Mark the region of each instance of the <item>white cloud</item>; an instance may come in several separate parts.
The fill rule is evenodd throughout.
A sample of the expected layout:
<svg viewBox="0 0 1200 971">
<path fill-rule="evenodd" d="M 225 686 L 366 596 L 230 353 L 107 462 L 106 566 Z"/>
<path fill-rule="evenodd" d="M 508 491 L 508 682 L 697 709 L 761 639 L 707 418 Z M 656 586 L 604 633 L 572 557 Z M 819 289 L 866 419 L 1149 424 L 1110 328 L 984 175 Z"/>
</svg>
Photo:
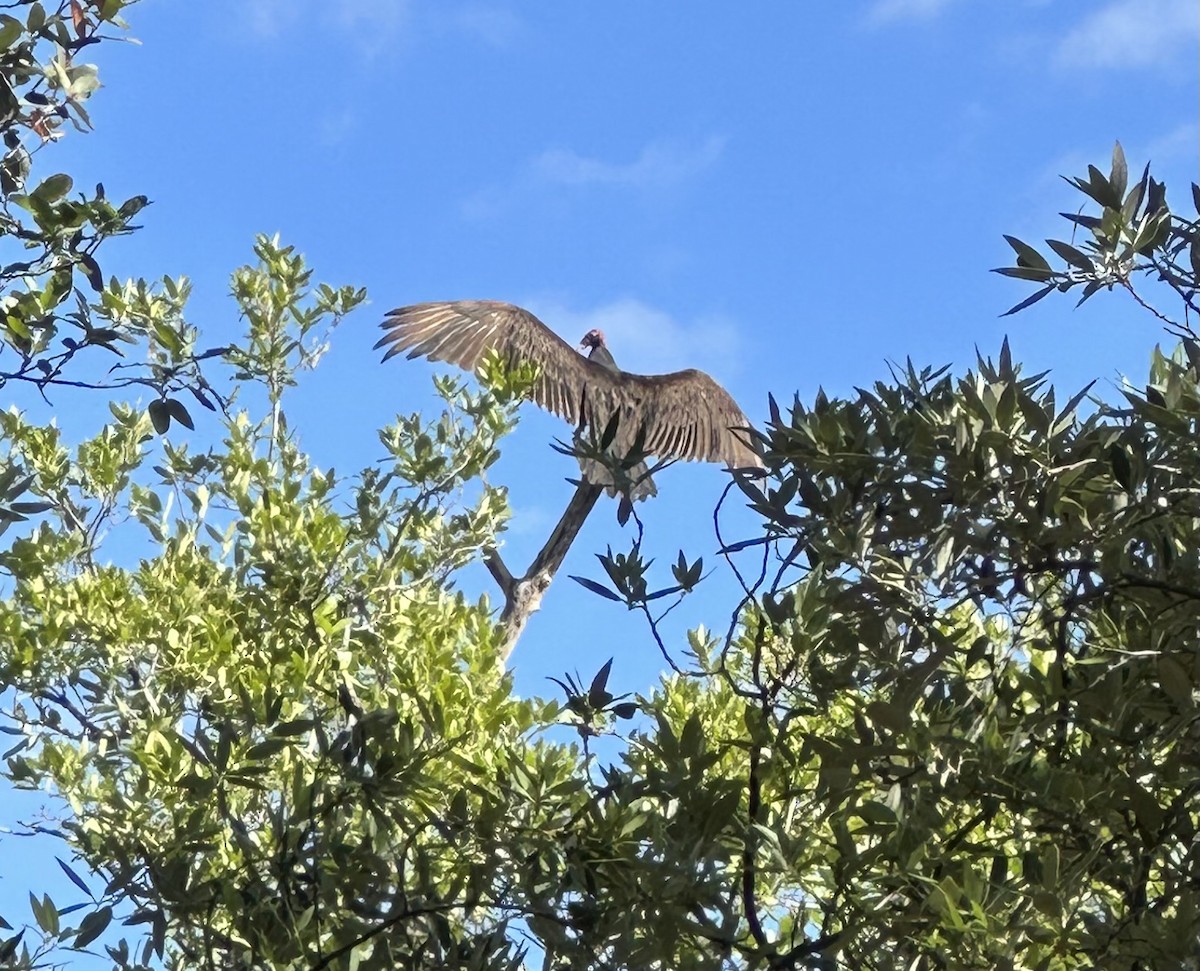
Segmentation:
<svg viewBox="0 0 1200 971">
<path fill-rule="evenodd" d="M 1195 0 L 1114 0 L 1088 16 L 1064 37 L 1058 46 L 1057 59 L 1062 66 L 1074 68 L 1135 68 L 1150 67 L 1172 61 L 1178 53 L 1195 45 L 1200 26 Z"/>
<path fill-rule="evenodd" d="M 483 222 L 501 218 L 513 203 L 516 195 L 513 186 L 505 187 L 491 186 L 474 191 L 458 203 L 458 211 L 462 218 L 472 221 Z"/>
<path fill-rule="evenodd" d="M 452 22 L 455 27 L 480 39 L 485 43 L 494 47 L 504 47 L 511 43 L 521 32 L 522 26 L 520 18 L 510 10 L 498 6 L 481 3 L 468 3 L 453 13 Z"/>
<path fill-rule="evenodd" d="M 505 532 L 510 537 L 531 537 L 544 538 L 551 528 L 557 523 L 559 516 L 544 506 L 533 504 L 512 507 L 509 521 Z"/>
<path fill-rule="evenodd" d="M 464 218 L 477 221 L 496 219 L 528 199 L 537 198 L 544 204 L 560 204 L 565 192 L 590 187 L 608 187 L 625 190 L 662 192 L 682 186 L 712 166 L 722 154 L 726 141 L 725 137 L 713 135 L 691 144 L 675 140 L 656 140 L 649 143 L 629 162 L 616 162 L 585 156 L 568 149 L 549 149 L 525 163 L 511 181 L 483 187 L 473 192 L 459 204 L 459 211 Z M 564 191 L 557 194 L 546 191 L 548 186 L 560 187 Z"/>
<path fill-rule="evenodd" d="M 343 106 L 339 110 L 325 113 L 317 119 L 316 134 L 318 143 L 325 147 L 334 147 L 345 144 L 358 126 L 359 120 L 356 110 L 349 106 Z"/>
<path fill-rule="evenodd" d="M 1020 214 L 1009 230 L 1020 238 L 1033 242 L 1045 237 L 1078 241 L 1079 230 L 1069 225 L 1055 213 L 1082 209 L 1089 214 L 1095 214 L 1095 204 L 1064 183 L 1062 178 L 1087 177 L 1087 165 L 1093 164 L 1108 176 L 1113 143 L 1098 137 L 1087 145 L 1074 147 L 1059 153 L 1028 173 L 1014 211 Z M 1122 141 L 1122 147 L 1128 163 L 1130 183 L 1140 178 L 1144 167 L 1149 161 L 1152 176 L 1169 186 L 1168 197 L 1174 208 L 1184 205 L 1189 196 L 1189 182 L 1195 178 L 1195 146 L 1200 133 L 1194 120 L 1188 120 L 1148 138 Z"/>
<path fill-rule="evenodd" d="M 279 35 L 293 22 L 299 18 L 299 4 L 283 0 L 247 0 L 240 9 L 250 32 L 261 37 L 273 37 Z"/>
<path fill-rule="evenodd" d="M 390 33 L 407 19 L 409 3 L 405 0 L 323 0 L 321 6 L 327 10 L 340 26 L 353 30 L 368 28 L 373 32 Z"/>
<path fill-rule="evenodd" d="M 549 149 L 533 160 L 532 169 L 536 176 L 543 180 L 564 185 L 608 185 L 641 188 L 654 188 L 675 185 L 706 169 L 716 162 L 723 151 L 726 140 L 720 136 L 710 136 L 699 144 L 687 145 L 674 141 L 654 141 L 645 146 L 634 160 L 627 162 L 613 162 L 581 155 L 569 149 Z"/>
<path fill-rule="evenodd" d="M 1194 119 L 1182 123 L 1172 130 L 1150 142 L 1147 148 L 1148 157 L 1153 160 L 1184 158 L 1190 161 L 1200 137 L 1200 129 Z"/>
<path fill-rule="evenodd" d="M 369 48 L 373 48 L 392 36 L 407 19 L 410 0 L 244 0 L 240 7 L 245 22 L 251 33 L 263 38 L 273 38 L 298 25 L 311 26 L 315 24 L 357 34 Z"/>
<path fill-rule="evenodd" d="M 739 348 L 738 330 L 733 321 L 722 316 L 710 315 L 684 322 L 635 298 L 618 299 L 591 309 L 575 309 L 550 298 L 528 300 L 525 305 L 570 343 L 575 344 L 594 327 L 604 332 L 609 349 L 621 367 L 640 373 L 661 373 L 687 368 L 700 368 L 728 378 L 738 370 Z"/>
<path fill-rule="evenodd" d="M 1163 172 L 1164 166 L 1193 165 L 1194 147 L 1200 134 L 1195 121 L 1189 120 L 1144 141 L 1122 142 L 1122 148 L 1130 169 L 1130 181 L 1140 176 L 1142 167 L 1149 161 L 1153 176 L 1170 184 L 1193 177 L 1184 172 L 1176 179 Z M 1063 185 L 1060 177 L 1086 177 L 1088 164 L 1096 165 L 1103 173 L 1108 174 L 1112 143 L 1098 143 L 1090 150 L 1077 148 L 1061 153 L 1050 160 L 1038 175 L 1038 184 L 1060 189 Z"/>
<path fill-rule="evenodd" d="M 954 1 L 952 0 L 877 0 L 868 14 L 868 21 L 873 24 L 881 24 L 904 20 L 929 19 L 940 13 Z"/>
</svg>

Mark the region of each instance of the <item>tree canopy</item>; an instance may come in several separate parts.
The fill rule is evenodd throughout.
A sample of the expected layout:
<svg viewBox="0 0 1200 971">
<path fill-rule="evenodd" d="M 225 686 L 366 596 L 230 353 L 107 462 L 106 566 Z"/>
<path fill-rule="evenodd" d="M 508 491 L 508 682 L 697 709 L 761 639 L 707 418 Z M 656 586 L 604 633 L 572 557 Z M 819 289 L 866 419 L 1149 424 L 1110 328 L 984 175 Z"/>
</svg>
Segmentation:
<svg viewBox="0 0 1200 971">
<path fill-rule="evenodd" d="M 1199 959 L 1196 840 L 1200 755 L 1196 721 L 1200 448 L 1200 345 L 1191 325 L 1200 274 L 1200 223 L 1171 209 L 1149 169 L 1131 186 L 1123 154 L 1074 182 L 1095 211 L 1066 217 L 1085 242 L 1047 241 L 1063 268 L 1013 237 L 1016 265 L 1000 272 L 1042 285 L 1021 307 L 1059 292 L 1124 289 L 1180 343 L 1152 354 L 1148 381 L 1110 402 L 1089 387 L 1065 396 L 1015 362 L 1008 344 L 964 373 L 909 362 L 855 395 L 776 404 L 760 437 L 768 474 L 731 477 L 728 495 L 745 498 L 762 520 L 757 535 L 721 538 L 720 568 L 735 572 L 743 595 L 678 645 L 660 633 L 662 611 L 703 583 L 704 563 L 679 552 L 665 586 L 650 563 L 654 528 L 640 522 L 630 550 L 601 556 L 602 577 L 579 577 L 596 594 L 639 611 L 673 669 L 638 697 L 614 697 L 606 663 L 590 678 L 564 677 L 557 699 L 515 694 L 492 599 L 459 590 L 461 569 L 494 551 L 508 517 L 505 492 L 487 474 L 534 378 L 486 362 L 479 389 L 439 377 L 442 414 L 401 416 L 380 431 L 381 459 L 350 475 L 320 468 L 288 421 L 289 394 L 364 292 L 320 284 L 295 249 L 264 235 L 231 280 L 243 338 L 208 352 L 186 318 L 187 280 L 104 282 L 96 256 L 103 240 L 126 231 L 146 200 L 72 199 L 63 173 L 30 185 L 34 142 L 50 147 L 62 119 L 80 122 L 96 73 L 74 63 L 125 5 L 74 1 L 54 8 L 24 2 L 0 17 L 0 63 L 10 96 L 0 177 L 5 241 L 28 252 L 3 267 L 5 385 L 47 391 L 72 380 L 111 400 L 111 421 L 82 439 L 13 407 L 0 416 L 6 530 L 0 556 L 0 728 L 10 740 L 2 772 L 11 785 L 53 791 L 64 810 L 54 825 L 78 898 L 56 902 L 32 887 L 30 915 L 1 914 L 0 968 L 70 964 L 73 949 L 99 952 L 117 968 L 1001 968 L 1180 967 Z M 86 357 L 116 349 L 137 366 L 95 380 Z M 197 433 L 183 396 L 212 410 L 212 434 Z M 126 389 L 151 394 L 145 409 L 120 399 Z"/>
</svg>

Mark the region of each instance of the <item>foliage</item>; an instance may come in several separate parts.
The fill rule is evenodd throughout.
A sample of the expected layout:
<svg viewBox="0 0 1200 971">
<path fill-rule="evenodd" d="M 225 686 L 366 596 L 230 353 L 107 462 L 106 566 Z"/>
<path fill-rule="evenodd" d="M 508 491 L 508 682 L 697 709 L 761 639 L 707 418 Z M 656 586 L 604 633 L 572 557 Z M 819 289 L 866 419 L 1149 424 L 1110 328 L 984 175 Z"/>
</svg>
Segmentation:
<svg viewBox="0 0 1200 971">
<path fill-rule="evenodd" d="M 503 491 L 486 486 L 469 502 L 454 498 L 496 459 L 495 440 L 511 427 L 511 405 L 439 380 L 448 411 L 435 423 L 407 417 L 380 433 L 389 459 L 350 482 L 311 466 L 283 417 L 282 392 L 306 354 L 302 334 L 354 306 L 362 293 L 308 286 L 308 271 L 292 252 L 262 238 L 258 264 L 235 273 L 235 294 L 250 330 L 245 345 L 230 352 L 240 380 L 267 388 L 265 415 L 238 412 L 226 419 L 223 445 L 202 451 L 151 435 L 151 417 L 116 404 L 112 423 L 73 451 L 11 411 L 0 424 L 10 463 L 19 465 L 49 509 L 34 534 L 14 541 L 1 561 L 14 593 L 0 608 L 4 681 L 20 691 L 9 717 L 21 741 L 9 760 L 9 776 L 18 786 L 52 781 L 74 810 L 65 830 L 84 860 L 107 877 L 104 915 L 118 899 L 136 908 L 131 919 L 151 925 L 143 965 L 153 952 L 189 966 L 222 960 L 302 967 L 355 960 L 362 966 L 443 966 L 497 949 L 504 936 L 470 913 L 494 903 L 498 850 L 509 827 L 535 825 L 543 811 L 534 803 L 517 812 L 495 795 L 495 774 L 536 770 L 556 783 L 571 764 L 569 752 L 525 742 L 535 708 L 513 698 L 499 666 L 486 601 L 473 603 L 450 590 L 447 577 L 491 542 L 505 511 Z M 100 536 L 137 529 L 148 554 L 133 567 L 103 564 Z M 96 924 L 65 930 L 43 916 L 48 934 L 86 944 Z M 100 510 L 86 532 L 78 528 L 82 508 Z"/>
<path fill-rule="evenodd" d="M 24 0 L 0 15 L 0 132 L 5 148 L 0 171 L 0 385 L 35 389 L 43 398 L 60 388 L 103 390 L 145 386 L 155 396 L 148 409 L 158 431 L 165 431 L 173 419 L 191 428 L 193 421 L 179 394 L 186 389 L 203 407 L 214 409 L 219 401 L 200 368 L 204 360 L 222 355 L 224 348 L 198 349 L 196 331 L 179 313 L 190 289 L 186 279 L 164 279 L 161 288 L 105 277 L 97 257 L 104 241 L 137 230 L 134 221 L 149 200 L 140 194 L 115 205 L 99 183 L 91 194 L 75 191 L 72 178 L 62 171 L 34 180 L 33 161 L 65 135 L 67 121 L 81 132 L 91 127 L 85 104 L 99 85 L 97 66 L 78 60 L 89 48 L 107 39 L 106 28 L 126 28 L 120 14 L 132 0 L 67 0 L 47 9 L 42 3 Z M 22 495 L 28 483 L 8 471 L 0 476 L 0 531 L 39 509 Z M 105 350 L 117 363 L 104 371 L 94 351 Z M 132 347 L 145 354 L 145 362 L 121 361 Z"/>
<path fill-rule="evenodd" d="M 773 408 L 761 440 L 770 475 L 737 472 L 731 484 L 763 518 L 764 534 L 724 545 L 720 555 L 745 589 L 723 636 L 695 630 L 682 664 L 657 629 L 662 613 L 704 581 L 704 561 L 679 554 L 667 585 L 654 589 L 640 519 L 633 549 L 600 557 L 604 579 L 584 585 L 641 612 L 675 671 L 634 701 L 608 691 L 611 661 L 590 678 L 562 679 L 565 705 L 516 697 L 501 664 L 490 602 L 457 591 L 461 569 L 492 547 L 507 518 L 504 492 L 486 479 L 528 380 L 488 363 L 482 393 L 439 378 L 443 415 L 400 417 L 379 435 L 385 458 L 352 477 L 319 468 L 286 420 L 290 389 L 322 353 L 326 330 L 365 299 L 362 291 L 316 285 L 297 253 L 263 237 L 232 287 L 247 333 L 240 345 L 203 353 L 186 319 L 187 281 L 94 285 L 95 248 L 133 219 L 97 196 L 68 204 L 63 181 L 26 193 L 28 147 L 10 143 L 2 185 L 9 237 L 33 245 L 6 278 L 8 381 L 152 390 L 149 410 L 114 401 L 111 423 L 80 443 L 12 408 L 0 417 L 10 528 L 1 558 L 0 657 L 9 781 L 55 792 L 67 807 L 57 831 L 76 858 L 62 864 L 86 900 L 67 907 L 33 894 L 34 924 L 0 941 L 0 966 L 27 968 L 57 960 L 53 947 L 104 948 L 116 966 L 300 968 L 999 968 L 1167 967 L 1197 960 L 1196 711 L 1200 348 L 1188 323 L 1197 288 L 1197 223 L 1167 209 L 1164 188 L 1146 174 L 1130 191 L 1119 149 L 1110 173 L 1072 182 L 1103 208 L 1099 216 L 1069 216 L 1092 240 L 1050 243 L 1063 271 L 1018 240 L 1011 275 L 1043 284 L 1040 293 L 1121 286 L 1150 308 L 1132 280 L 1151 272 L 1183 303 L 1179 350 L 1154 354 L 1148 386 L 1123 388 L 1120 407 L 1081 392 L 1062 405 L 1042 375 L 1025 376 L 1007 348 L 962 376 L 909 364 L 855 397 Z M 50 142 L 59 108 L 83 122 L 74 55 L 123 4 L 77 2 L 0 21 L 14 102 L 6 131 Z M 92 349 L 128 339 L 148 349 L 147 366 L 95 382 L 65 377 Z M 214 406 L 215 439 L 192 427 L 182 390 Z M 101 295 L 59 314 L 78 274 Z M 33 71 L 41 42 L 58 48 L 44 77 Z M 140 939 L 112 940 L 119 921 Z"/>
<path fill-rule="evenodd" d="M 1200 273 L 1200 234 L 1195 220 L 1171 211 L 1166 201 L 1166 186 L 1151 177 L 1149 162 L 1137 183 L 1128 186 L 1128 167 L 1121 144 L 1115 143 L 1109 177 L 1090 164 L 1087 178 L 1066 179 L 1092 203 L 1101 206 L 1099 215 L 1084 213 L 1060 213 L 1072 226 L 1072 236 L 1081 229 L 1091 236 L 1077 248 L 1073 243 L 1049 238 L 1045 244 L 1066 265 L 1057 271 L 1036 248 L 1012 236 L 1005 237 L 1017 255 L 1016 266 L 996 269 L 1003 275 L 1046 284 L 1006 313 L 1010 314 L 1026 308 L 1056 290 L 1064 293 L 1082 285 L 1079 306 L 1101 289 L 1123 288 L 1145 309 L 1162 321 L 1168 331 L 1180 337 L 1197 337 L 1193 328 L 1164 314 L 1143 300 L 1134 285 L 1136 277 L 1153 275 L 1179 298 L 1186 313 L 1200 313 L 1196 298 L 1196 281 Z M 1192 185 L 1192 202 L 1200 214 L 1200 187 Z"/>
<path fill-rule="evenodd" d="M 692 639 L 701 677 L 674 676 L 647 704 L 659 724 L 631 742 L 622 783 L 681 793 L 661 807 L 683 839 L 651 843 L 687 875 L 692 908 L 673 914 L 691 953 L 743 966 L 879 968 L 1181 968 L 1199 959 L 1196 837 L 1200 755 L 1195 690 L 1200 671 L 1199 523 L 1200 345 L 1187 327 L 1182 346 L 1169 356 L 1155 350 L 1146 387 L 1125 386 L 1118 406 L 1080 392 L 1062 404 L 1040 375 L 1024 376 L 1007 348 L 962 377 L 910 364 L 849 401 L 826 397 L 773 412 L 763 439 L 774 482 L 738 477 L 737 485 L 766 523 L 765 536 L 726 546 L 726 558 L 762 554 L 727 637 Z M 1063 270 L 1052 290 L 1110 282 L 1132 292 L 1131 274 L 1149 270 L 1193 312 L 1198 274 L 1180 256 L 1197 251 L 1197 222 L 1166 210 L 1164 187 L 1143 175 L 1150 213 L 1114 209 L 1123 161 L 1111 184 L 1096 173 L 1075 184 L 1107 206 L 1102 217 L 1068 217 L 1094 232 L 1092 271 Z M 615 598 L 643 611 L 655 597 L 636 545 L 628 556 L 602 558 Z M 1051 278 L 1026 245 L 1013 240 L 1023 275 Z"/>
</svg>

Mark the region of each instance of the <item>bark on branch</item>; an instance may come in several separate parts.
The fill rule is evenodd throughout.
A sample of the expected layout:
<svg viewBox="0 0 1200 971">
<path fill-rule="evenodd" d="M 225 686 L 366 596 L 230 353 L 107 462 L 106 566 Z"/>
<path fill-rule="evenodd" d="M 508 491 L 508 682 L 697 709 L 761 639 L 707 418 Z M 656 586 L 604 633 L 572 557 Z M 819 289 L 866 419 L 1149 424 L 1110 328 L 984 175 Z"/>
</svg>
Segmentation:
<svg viewBox="0 0 1200 971">
<path fill-rule="evenodd" d="M 603 490 L 603 486 L 598 486 L 582 480 L 552 533 L 523 576 L 515 579 L 495 548 L 485 554 L 485 564 L 505 596 L 505 605 L 500 617 L 505 634 L 501 655 L 502 663 L 507 661 L 531 615 L 539 609 L 541 601 L 575 538 Z"/>
</svg>

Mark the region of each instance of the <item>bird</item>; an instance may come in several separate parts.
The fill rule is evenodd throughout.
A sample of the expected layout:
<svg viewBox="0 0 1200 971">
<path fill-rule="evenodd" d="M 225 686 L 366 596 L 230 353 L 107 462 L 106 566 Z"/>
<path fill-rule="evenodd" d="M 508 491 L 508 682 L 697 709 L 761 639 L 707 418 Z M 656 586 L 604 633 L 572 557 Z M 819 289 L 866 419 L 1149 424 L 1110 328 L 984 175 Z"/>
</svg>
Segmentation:
<svg viewBox="0 0 1200 971">
<path fill-rule="evenodd" d="M 380 325 L 385 332 L 374 348 L 384 349 L 383 362 L 405 352 L 408 359 L 419 357 L 447 362 L 474 373 L 487 351 L 496 351 L 510 366 L 537 365 L 537 377 L 530 393 L 535 404 L 577 426 L 577 436 L 585 428 L 595 437 L 604 436 L 617 415 L 616 429 L 605 451 L 620 462 L 640 444 L 642 456 L 624 472 L 624 489 L 620 489 L 611 469 L 595 459 L 579 458 L 584 479 L 605 487 L 611 496 L 623 490 L 630 499 L 646 499 L 657 491 L 642 458 L 716 462 L 731 468 L 763 468 L 763 461 L 752 445 L 751 423 L 729 393 L 706 373 L 693 369 L 649 376 L 620 370 L 600 330 L 588 331 L 579 347 L 590 350 L 587 356 L 571 346 L 528 310 L 509 303 L 486 300 L 417 303 L 389 311 Z"/>
<path fill-rule="evenodd" d="M 628 497 L 635 501 L 657 496 L 657 489 L 645 460 L 638 460 L 627 469 Z M 588 349 L 588 358 L 615 374 L 621 374 L 620 369 L 608 347 L 602 330 L 595 328 L 583 336 L 579 347 Z M 580 456 L 578 460 L 584 478 L 594 483 L 605 485 L 609 496 L 616 496 L 617 486 L 612 470 L 599 461 Z M 625 456 L 617 454 L 618 461 Z"/>
</svg>

